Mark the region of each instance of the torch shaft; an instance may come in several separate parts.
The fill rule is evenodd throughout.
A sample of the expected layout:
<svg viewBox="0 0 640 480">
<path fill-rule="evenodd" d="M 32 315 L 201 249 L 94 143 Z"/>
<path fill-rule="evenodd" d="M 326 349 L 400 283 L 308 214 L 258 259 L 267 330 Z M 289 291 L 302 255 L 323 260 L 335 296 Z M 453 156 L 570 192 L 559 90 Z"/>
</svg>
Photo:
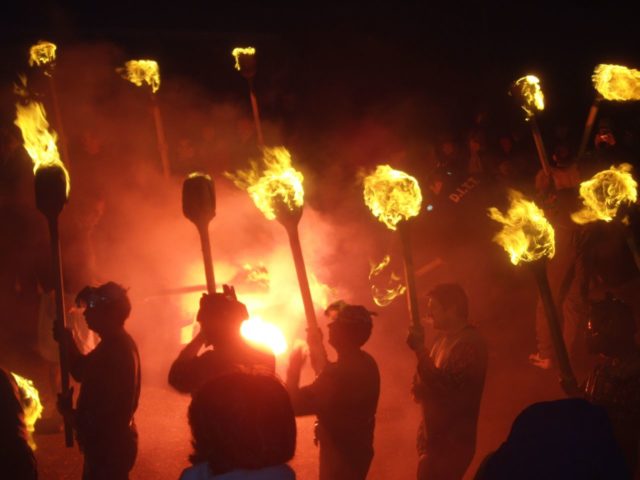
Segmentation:
<svg viewBox="0 0 640 480">
<path fill-rule="evenodd" d="M 577 156 L 578 159 L 581 159 L 584 155 L 586 151 L 596 118 L 598 113 L 601 100 L 600 97 L 596 97 L 590 109 L 585 125 L 580 145 Z"/>
<path fill-rule="evenodd" d="M 71 162 L 69 154 L 67 141 L 61 115 L 55 82 L 53 75 L 49 73 L 48 78 L 51 100 L 56 120 L 56 125 L 57 131 L 60 141 L 63 159 L 62 159 L 68 168 L 70 168 Z"/>
<path fill-rule="evenodd" d="M 250 98 L 252 109 L 258 144 L 259 148 L 264 146 L 264 140 L 262 131 L 261 122 L 258 104 L 257 97 L 255 91 L 254 85 L 253 78 L 248 78 L 249 90 Z"/>
<path fill-rule="evenodd" d="M 627 244 L 633 256 L 636 267 L 640 272 L 640 253 L 638 249 L 634 233 L 628 226 L 625 230 L 625 235 Z"/>
<path fill-rule="evenodd" d="M 398 224 L 398 230 L 402 246 L 404 268 L 407 287 L 407 299 L 409 312 L 412 324 L 416 326 L 420 326 L 420 319 L 417 296 L 413 258 L 411 246 L 409 226 L 403 221 Z"/>
<path fill-rule="evenodd" d="M 165 134 L 163 122 L 159 105 L 156 98 L 155 94 L 151 93 L 151 102 L 158 148 L 160 156 L 163 174 L 165 178 L 169 178 L 170 172 L 170 166 L 168 152 L 168 147 Z"/>
<path fill-rule="evenodd" d="M 48 218 L 51 248 L 56 310 L 54 329 L 58 332 L 62 332 L 65 326 L 64 284 L 63 281 L 58 222 L 57 218 Z M 70 390 L 69 367 L 69 361 L 67 351 L 67 346 L 62 340 L 58 342 L 59 348 L 60 372 L 62 396 L 68 396 Z M 73 446 L 73 432 L 70 419 L 65 417 L 64 422 L 65 444 L 68 448 Z M 57 336 L 61 339 L 66 338 L 62 335 Z"/>
<path fill-rule="evenodd" d="M 562 379 L 566 382 L 574 384 L 576 383 L 575 377 L 571 367 L 566 347 L 558 319 L 558 314 L 553 299 L 547 276 L 546 267 L 544 262 L 539 261 L 532 264 L 532 268 L 535 276 L 547 320 L 553 346 L 557 363 Z"/>
<path fill-rule="evenodd" d="M 208 224 L 202 224 L 197 226 L 201 242 L 201 246 L 203 257 L 203 261 L 205 273 L 207 289 L 208 293 L 211 294 L 215 293 L 216 288 L 215 283 L 215 279 L 212 259 L 209 233 L 208 228 Z"/>
<path fill-rule="evenodd" d="M 543 141 L 541 133 L 538 125 L 535 116 L 532 116 L 529 120 L 534 141 L 540 162 L 545 175 L 549 176 L 551 173 L 550 167 L 545 147 Z"/>
</svg>

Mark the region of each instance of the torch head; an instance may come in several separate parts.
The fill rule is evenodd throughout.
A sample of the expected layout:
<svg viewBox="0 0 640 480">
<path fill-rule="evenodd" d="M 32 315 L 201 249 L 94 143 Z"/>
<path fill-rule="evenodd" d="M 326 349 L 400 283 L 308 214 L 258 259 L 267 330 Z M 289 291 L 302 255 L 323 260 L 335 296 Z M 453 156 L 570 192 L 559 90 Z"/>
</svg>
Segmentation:
<svg viewBox="0 0 640 480">
<path fill-rule="evenodd" d="M 285 227 L 286 230 L 289 231 L 296 228 L 300 221 L 302 214 L 303 206 L 297 206 L 293 208 L 290 207 L 282 201 L 275 200 L 273 204 L 275 214 L 278 222 Z"/>
<path fill-rule="evenodd" d="M 245 78 L 250 79 L 255 76 L 257 69 L 257 65 L 255 55 L 255 49 L 251 46 L 246 48 L 235 48 L 232 52 L 236 62 L 235 67 Z"/>
<path fill-rule="evenodd" d="M 189 175 L 183 183 L 182 196 L 183 215 L 197 225 L 207 225 L 215 215 L 215 191 L 213 182 L 210 176 L 205 174 L 196 172 Z"/>
<path fill-rule="evenodd" d="M 57 218 L 67 201 L 67 183 L 65 171 L 59 164 L 52 164 L 51 165 L 41 166 L 35 173 L 35 191 L 36 205 L 39 211 L 49 219 Z"/>
</svg>

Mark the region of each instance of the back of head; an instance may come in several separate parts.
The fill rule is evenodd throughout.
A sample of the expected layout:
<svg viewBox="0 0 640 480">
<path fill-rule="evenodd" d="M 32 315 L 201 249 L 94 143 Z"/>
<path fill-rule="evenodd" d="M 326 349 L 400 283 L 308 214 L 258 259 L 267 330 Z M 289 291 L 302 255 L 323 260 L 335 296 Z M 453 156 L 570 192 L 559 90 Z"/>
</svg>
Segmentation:
<svg viewBox="0 0 640 480">
<path fill-rule="evenodd" d="M 443 283 L 437 285 L 428 293 L 428 297 L 434 298 L 438 301 L 445 311 L 454 308 L 461 319 L 468 320 L 468 298 L 463 288 L 458 283 Z"/>
<path fill-rule="evenodd" d="M 609 293 L 608 293 L 604 299 L 591 302 L 587 327 L 587 337 L 590 348 L 598 351 L 593 353 L 606 353 L 610 350 L 633 346 L 636 332 L 636 325 L 634 315 L 632 309 L 626 304 Z"/>
<path fill-rule="evenodd" d="M 26 433 L 23 417 L 23 410 L 20 401 L 19 393 L 17 385 L 11 374 L 0 368 L 0 443 L 4 444 L 16 438 L 25 438 Z"/>
<path fill-rule="evenodd" d="M 194 395 L 189 410 L 189 421 L 192 431 L 194 452 L 191 458 L 192 463 L 207 462 L 213 474 L 220 474 L 238 469 L 255 470 L 288 462 L 294 456 L 296 440 L 296 426 L 294 412 L 287 392 L 281 382 L 274 377 L 266 374 L 241 372 L 239 371 L 217 377 L 206 384 Z"/>
<path fill-rule="evenodd" d="M 352 305 L 339 301 L 332 304 L 326 309 L 325 313 L 332 320 L 331 324 L 330 341 L 335 338 L 335 332 L 339 331 L 340 338 L 338 344 L 346 343 L 351 346 L 360 347 L 366 343 L 370 336 L 372 331 L 372 317 L 377 314 L 369 310 L 363 306 L 359 305 Z"/>
</svg>

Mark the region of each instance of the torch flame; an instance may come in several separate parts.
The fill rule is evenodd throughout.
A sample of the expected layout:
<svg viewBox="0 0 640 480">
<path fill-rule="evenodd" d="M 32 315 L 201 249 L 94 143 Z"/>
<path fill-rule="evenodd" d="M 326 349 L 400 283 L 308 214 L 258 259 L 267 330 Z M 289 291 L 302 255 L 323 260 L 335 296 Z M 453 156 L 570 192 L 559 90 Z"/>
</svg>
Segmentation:
<svg viewBox="0 0 640 480">
<path fill-rule="evenodd" d="M 36 45 L 31 46 L 29 56 L 29 65 L 31 66 L 35 65 L 40 66 L 50 64 L 54 62 L 56 58 L 56 52 L 57 46 L 51 42 L 43 41 L 39 41 Z"/>
<path fill-rule="evenodd" d="M 38 391 L 31 380 L 22 377 L 12 372 L 12 374 L 20 390 L 21 403 L 23 407 L 24 415 L 24 419 L 28 434 L 28 443 L 34 451 L 37 447 L 32 437 L 37 420 L 42 417 L 43 408 Z"/>
<path fill-rule="evenodd" d="M 235 63 L 234 68 L 239 71 L 241 70 L 240 57 L 243 56 L 251 56 L 255 55 L 256 51 L 254 47 L 249 47 L 241 48 L 243 47 L 238 47 L 233 49 L 232 54 L 235 59 Z"/>
<path fill-rule="evenodd" d="M 619 101 L 640 100 L 640 71 L 619 65 L 601 64 L 595 68 L 592 78 L 595 88 L 599 94 L 607 100 Z"/>
<path fill-rule="evenodd" d="M 528 117 L 532 117 L 536 112 L 544 110 L 544 96 L 540 84 L 539 78 L 533 75 L 527 75 L 515 81 L 514 86 L 523 101 L 522 108 L 526 113 Z"/>
<path fill-rule="evenodd" d="M 269 348 L 275 355 L 282 355 L 287 349 L 287 342 L 282 332 L 279 328 L 272 324 L 264 321 L 259 317 L 254 316 L 242 323 L 241 328 L 241 335 L 247 340 L 252 343 Z"/>
<path fill-rule="evenodd" d="M 406 286 L 402 284 L 400 277 L 395 272 L 391 272 L 387 288 L 383 289 L 378 287 L 372 283 L 371 288 L 374 301 L 378 306 L 383 307 L 387 306 L 397 297 L 405 293 L 406 289 Z M 369 280 L 372 282 L 377 277 L 389 266 L 391 259 L 390 255 L 386 255 L 380 263 L 376 264 L 372 262 L 369 276 Z"/>
<path fill-rule="evenodd" d="M 511 262 L 515 265 L 521 262 L 531 262 L 545 257 L 552 258 L 555 253 L 555 234 L 552 226 L 545 217 L 543 211 L 533 202 L 525 199 L 521 193 L 516 191 L 510 191 L 511 204 L 506 214 L 502 214 L 499 210 L 493 207 L 489 209 L 489 217 L 503 224 L 503 229 L 494 238 L 505 250 L 509 254 Z"/>
<path fill-rule="evenodd" d="M 364 180 L 364 197 L 365 203 L 374 215 L 391 230 L 396 230 L 397 225 L 401 220 L 416 216 L 420 213 L 422 196 L 418 180 L 404 172 L 392 169 L 389 165 L 379 165 L 373 174 L 366 176 Z"/>
<path fill-rule="evenodd" d="M 615 218 L 621 203 L 635 203 L 637 199 L 637 183 L 630 173 L 632 168 L 630 164 L 622 164 L 618 167 L 613 166 L 609 169 L 597 173 L 591 179 L 581 183 L 580 188 L 580 196 L 585 207 L 572 215 L 573 221 L 579 224 L 583 224 L 599 220 L 609 222 Z"/>
<path fill-rule="evenodd" d="M 25 105 L 18 103 L 16 105 L 16 118 L 14 123 L 20 128 L 23 137 L 24 147 L 33 161 L 34 173 L 40 168 L 52 165 L 57 165 L 63 168 L 66 180 L 66 192 L 68 197 L 70 189 L 70 177 L 60 158 L 56 143 L 57 139 L 57 135 L 55 131 L 49 127 L 44 106 L 38 102 L 32 102 Z"/>
<path fill-rule="evenodd" d="M 160 87 L 160 77 L 159 66 L 157 62 L 153 60 L 131 60 L 126 62 L 124 67 L 116 70 L 127 80 L 128 80 L 137 86 L 141 86 L 145 83 L 151 87 L 153 93 L 156 93 Z"/>
<path fill-rule="evenodd" d="M 303 174 L 292 167 L 290 154 L 285 147 L 276 147 L 272 148 L 264 147 L 263 152 L 263 160 L 264 168 L 261 174 L 256 162 L 251 162 L 251 169 L 247 171 L 240 171 L 235 174 L 224 174 L 229 178 L 240 188 L 246 189 L 255 204 L 268 220 L 276 219 L 278 209 L 283 206 L 293 212 L 303 207 L 304 201 Z"/>
</svg>

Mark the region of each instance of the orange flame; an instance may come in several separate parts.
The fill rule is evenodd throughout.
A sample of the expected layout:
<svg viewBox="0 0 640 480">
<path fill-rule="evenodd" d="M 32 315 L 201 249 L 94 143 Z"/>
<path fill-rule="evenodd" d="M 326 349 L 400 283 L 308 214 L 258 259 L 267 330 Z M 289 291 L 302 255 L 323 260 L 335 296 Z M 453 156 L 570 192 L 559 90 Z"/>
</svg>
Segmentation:
<svg viewBox="0 0 640 480">
<path fill-rule="evenodd" d="M 39 168 L 52 165 L 57 165 L 63 168 L 66 180 L 66 192 L 68 197 L 70 189 L 70 178 L 68 173 L 61 160 L 56 143 L 57 139 L 57 135 L 55 131 L 49 127 L 44 106 L 38 102 L 32 102 L 25 105 L 18 103 L 16 105 L 16 114 L 15 125 L 19 127 L 21 131 L 23 139 L 23 146 L 33 160 L 34 174 Z"/>
<path fill-rule="evenodd" d="M 25 424 L 28 432 L 28 443 L 34 451 L 36 448 L 36 444 L 32 437 L 32 435 L 35 429 L 35 424 L 39 418 L 41 418 L 43 410 L 43 406 L 40 400 L 39 393 L 32 381 L 12 372 L 12 374 L 18 386 L 20 392 L 21 402 L 23 407 Z"/>
<path fill-rule="evenodd" d="M 242 189 L 246 189 L 256 206 L 260 209 L 267 219 L 272 220 L 276 218 L 279 208 L 284 207 L 293 212 L 301 208 L 304 204 L 303 174 L 292 167 L 291 155 L 285 147 L 276 147 L 272 148 L 264 147 L 262 160 L 264 167 L 262 171 L 256 162 L 251 162 L 251 169 L 244 171 L 239 171 L 234 174 L 225 173 L 228 178 L 232 179 L 235 185 Z"/>
<path fill-rule="evenodd" d="M 637 183 L 631 174 L 632 167 L 628 164 L 622 164 L 618 167 L 613 166 L 609 169 L 597 173 L 591 179 L 581 183 L 580 188 L 580 193 L 584 206 L 582 210 L 572 214 L 573 221 L 579 224 L 583 224 L 599 220 L 609 222 L 615 218 L 619 207 L 625 203 L 635 203 L 637 199 Z"/>
<path fill-rule="evenodd" d="M 29 60 L 29 65 L 31 66 L 35 65 L 40 66 L 51 64 L 56 60 L 56 52 L 57 46 L 53 43 L 41 40 L 36 44 L 30 47 Z"/>
<path fill-rule="evenodd" d="M 510 207 L 506 214 L 502 214 L 499 210 L 493 207 L 489 209 L 489 217 L 503 225 L 503 229 L 494 237 L 494 241 L 501 245 L 509 255 L 512 263 L 516 265 L 521 262 L 531 262 L 544 257 L 552 258 L 555 253 L 555 234 L 553 228 L 544 215 L 543 211 L 533 202 L 526 200 L 520 192 L 510 191 Z"/>
<path fill-rule="evenodd" d="M 374 301 L 377 305 L 382 307 L 387 306 L 397 297 L 405 293 L 406 287 L 402 282 L 399 276 L 394 272 L 392 272 L 389 279 L 388 284 L 386 288 L 380 288 L 372 283 L 371 288 Z M 390 255 L 386 255 L 380 263 L 376 264 L 372 262 L 369 277 L 370 283 L 377 277 L 389 266 L 391 259 Z"/>
<path fill-rule="evenodd" d="M 640 100 L 640 71 L 619 65 L 601 64 L 595 68 L 592 78 L 595 90 L 607 100 L 618 101 Z"/>
<path fill-rule="evenodd" d="M 422 196 L 418 180 L 404 172 L 392 169 L 389 165 L 378 165 L 374 173 L 364 177 L 364 197 L 365 203 L 374 215 L 391 230 L 396 230 L 397 224 L 402 220 L 417 216 L 420 212 L 422 201 Z"/>
<path fill-rule="evenodd" d="M 539 78 L 533 75 L 528 75 L 518 79 L 514 83 L 515 88 L 522 100 L 521 108 L 525 111 L 528 117 L 532 117 L 537 112 L 544 110 L 544 96 L 540 84 Z"/>
<path fill-rule="evenodd" d="M 116 70 L 124 78 L 137 86 L 141 86 L 146 83 L 151 87 L 153 93 L 156 93 L 160 87 L 160 77 L 159 66 L 157 62 L 153 60 L 142 60 L 131 60 L 126 62 L 124 68 L 120 68 Z"/>
<path fill-rule="evenodd" d="M 249 47 L 241 48 L 243 47 L 238 47 L 233 49 L 232 54 L 235 60 L 234 68 L 239 71 L 241 70 L 241 62 L 240 58 L 243 56 L 254 56 L 256 52 L 255 47 Z"/>
</svg>

